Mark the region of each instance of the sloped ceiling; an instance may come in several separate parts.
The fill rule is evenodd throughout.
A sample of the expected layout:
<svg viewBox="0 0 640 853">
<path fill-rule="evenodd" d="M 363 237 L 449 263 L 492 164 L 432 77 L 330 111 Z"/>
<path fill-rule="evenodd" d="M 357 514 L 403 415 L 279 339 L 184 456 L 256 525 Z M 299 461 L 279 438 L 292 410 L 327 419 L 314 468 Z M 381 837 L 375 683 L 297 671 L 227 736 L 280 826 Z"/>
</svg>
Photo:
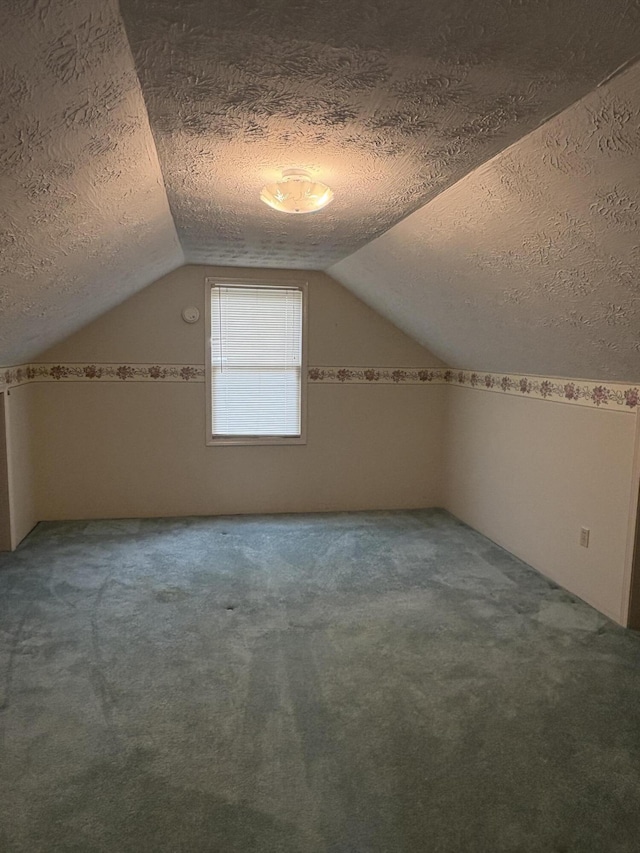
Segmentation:
<svg viewBox="0 0 640 853">
<path fill-rule="evenodd" d="M 330 270 L 332 275 L 451 365 L 487 370 L 640 382 L 640 64 L 635 65 L 449 189 L 436 199 Z"/>
<path fill-rule="evenodd" d="M 4 0 L 0 14 L 0 364 L 26 360 L 184 261 L 262 267 L 326 268 L 351 254 L 425 203 L 437 204 L 442 193 L 487 159 L 581 97 L 634 56 L 640 42 L 640 0 L 292 0 L 122 0 L 119 7 L 114 0 Z M 289 166 L 306 167 L 333 187 L 337 200 L 324 211 L 304 217 L 283 217 L 258 201 L 260 187 Z M 402 310 L 381 291 L 394 292 L 395 278 L 362 280 L 355 257 L 335 272 L 347 285 L 406 327 L 406 314 L 421 311 L 424 302 L 411 296 Z M 432 344 L 430 316 L 409 324 L 415 336 Z M 465 361 L 468 350 L 435 339 L 451 361 Z M 513 355 L 520 343 L 503 347 L 501 369 L 515 369 Z M 504 325 L 515 315 L 514 300 L 499 304 Z M 601 123 L 618 121 L 615 115 L 602 114 Z M 420 240 L 410 250 L 419 258 Z"/>
<path fill-rule="evenodd" d="M 324 268 L 369 241 L 553 113 L 574 102 L 640 49 L 640 3 L 632 0 L 322 0 L 120 0 L 146 102 L 177 227 L 188 261 L 237 265 Z M 336 191 L 334 204 L 311 217 L 286 218 L 261 204 L 258 190 L 290 166 L 307 167 Z"/>
<path fill-rule="evenodd" d="M 29 358 L 184 261 L 169 207 L 135 67 L 116 3 L 93 0 L 10 2 L 0 3 L 0 364 L 13 364 Z"/>
</svg>

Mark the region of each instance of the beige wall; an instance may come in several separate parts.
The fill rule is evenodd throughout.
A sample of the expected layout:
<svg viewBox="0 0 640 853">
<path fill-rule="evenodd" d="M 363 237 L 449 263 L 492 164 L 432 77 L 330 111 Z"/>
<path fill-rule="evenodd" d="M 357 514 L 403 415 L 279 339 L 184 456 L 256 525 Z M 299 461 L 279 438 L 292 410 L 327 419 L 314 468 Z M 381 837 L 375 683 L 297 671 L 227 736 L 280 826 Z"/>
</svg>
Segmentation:
<svg viewBox="0 0 640 853">
<path fill-rule="evenodd" d="M 0 551 L 7 551 L 11 549 L 10 503 L 8 473 L 7 417 L 5 413 L 5 393 L 0 390 Z"/>
<path fill-rule="evenodd" d="M 442 362 L 325 274 L 319 272 L 283 270 L 248 270 L 187 265 L 162 278 L 60 344 L 41 354 L 37 361 L 48 362 L 65 361 L 203 363 L 205 354 L 204 329 L 205 276 L 245 276 L 271 281 L 309 281 L 309 303 L 308 356 L 310 366 L 441 366 Z M 195 305 L 201 309 L 201 319 L 192 326 L 181 320 L 181 310 L 188 305 Z"/>
<path fill-rule="evenodd" d="M 8 489 L 10 508 L 11 547 L 15 548 L 41 518 L 38 509 L 37 480 L 37 453 L 43 449 L 36 446 L 40 438 L 38 430 L 35 387 L 28 385 L 11 389 L 5 400 L 5 417 L 7 436 Z"/>
<path fill-rule="evenodd" d="M 636 507 L 635 522 L 632 526 L 630 546 L 631 554 L 629 580 L 630 594 L 627 617 L 627 623 L 629 627 L 640 630 L 640 514 L 638 514 L 637 508 L 640 501 L 640 495 L 636 495 L 635 509 Z"/>
<path fill-rule="evenodd" d="M 66 384 L 34 386 L 42 415 L 39 427 L 39 461 L 40 513 L 46 519 L 344 510 L 432 506 L 440 504 L 442 388 L 331 385 L 310 387 L 308 405 L 308 443 L 301 446 L 250 447 L 206 447 L 204 441 L 204 384 L 170 384 Z M 425 430 L 432 440 L 424 445 Z"/>
<path fill-rule="evenodd" d="M 516 397 L 451 386 L 447 406 L 448 461 L 445 476 L 445 505 L 452 513 L 617 621 L 625 621 L 627 544 L 636 422 L 633 414 Z M 589 549 L 579 546 L 580 527 L 591 528 Z"/>
<path fill-rule="evenodd" d="M 308 389 L 308 442 L 302 446 L 260 447 L 205 447 L 205 387 L 203 383 L 72 382 L 33 384 L 39 419 L 37 431 L 39 514 L 46 519 L 102 517 L 375 509 L 435 506 L 441 503 L 442 475 L 442 423 L 445 388 L 404 385 L 310 385 Z M 211 268 L 187 266 L 162 279 L 40 358 L 44 362 L 125 362 L 204 363 L 204 278 L 217 272 Z M 309 365 L 316 366 L 426 367 L 440 365 L 437 359 L 323 274 L 267 271 L 261 275 L 274 280 L 303 278 L 309 281 Z M 187 326 L 180 317 L 181 308 L 193 304 L 203 309 L 199 323 Z M 237 277 L 242 271 L 235 269 L 226 273 Z"/>
</svg>

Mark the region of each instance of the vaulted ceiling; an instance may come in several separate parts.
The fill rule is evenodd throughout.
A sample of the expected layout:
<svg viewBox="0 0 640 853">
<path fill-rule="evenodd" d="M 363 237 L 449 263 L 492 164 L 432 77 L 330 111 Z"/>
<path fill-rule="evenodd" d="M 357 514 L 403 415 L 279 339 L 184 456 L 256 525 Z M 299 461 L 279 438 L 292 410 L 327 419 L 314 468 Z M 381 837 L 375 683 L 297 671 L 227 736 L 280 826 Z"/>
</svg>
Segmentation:
<svg viewBox="0 0 640 853">
<path fill-rule="evenodd" d="M 320 269 L 348 255 L 452 184 L 482 162 L 585 94 L 640 49 L 640 4 L 622 0 L 301 0 L 121 0 L 121 6 L 155 137 L 170 204 L 188 261 Z M 285 167 L 308 167 L 335 191 L 334 204 L 312 217 L 284 218 L 260 202 L 258 191 Z"/>
<path fill-rule="evenodd" d="M 0 5 L 0 364 L 12 364 L 32 356 L 184 261 L 171 214 L 140 88 L 124 28 L 115 3 L 98 0 L 4 0 Z"/>
<path fill-rule="evenodd" d="M 621 74 L 601 89 L 605 93 L 626 79 L 620 102 L 594 103 L 595 118 L 580 124 L 591 91 L 633 59 L 640 42 L 640 0 L 216 0 L 65 0 L 4 0 L 0 14 L 0 364 L 28 359 L 183 261 L 261 267 L 328 268 L 350 288 L 453 363 L 504 370 L 557 368 L 557 372 L 629 372 L 637 319 L 638 250 L 634 234 L 635 172 L 605 150 L 617 124 L 637 159 L 633 133 L 640 106 L 637 77 Z M 302 217 L 284 217 L 259 202 L 259 189 L 287 167 L 305 167 L 334 188 L 335 202 L 323 211 Z M 554 359 L 524 357 L 535 336 L 521 337 L 528 320 L 539 322 Z M 487 161 L 514 142 L 512 158 L 490 185 L 477 179 Z M 577 230 L 568 243 L 604 241 L 595 251 L 553 253 L 567 226 Z M 535 172 L 546 152 L 569 169 Z M 536 292 L 548 269 L 560 284 Z M 590 368 L 567 355 L 576 341 Z M 572 148 L 584 147 L 583 133 L 592 135 L 578 166 Z M 600 293 L 614 266 L 619 272 L 612 290 Z M 583 299 L 615 307 L 582 311 Z M 508 329 L 495 345 L 492 322 Z M 581 168 L 600 177 L 582 183 Z M 566 111 L 529 137 L 550 116 Z M 587 234 L 590 217 L 602 225 Z M 437 233 L 437 249 L 423 234 Z"/>
<path fill-rule="evenodd" d="M 639 62 L 465 178 L 357 252 L 330 269 L 332 275 L 451 365 L 484 370 L 640 382 L 640 66 Z"/>
</svg>

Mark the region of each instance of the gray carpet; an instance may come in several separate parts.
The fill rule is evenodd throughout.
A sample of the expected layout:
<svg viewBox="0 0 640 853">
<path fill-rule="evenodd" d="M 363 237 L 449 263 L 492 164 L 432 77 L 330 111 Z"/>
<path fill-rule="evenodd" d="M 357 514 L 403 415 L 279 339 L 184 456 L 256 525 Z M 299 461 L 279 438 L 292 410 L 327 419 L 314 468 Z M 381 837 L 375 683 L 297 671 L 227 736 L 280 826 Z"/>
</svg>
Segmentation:
<svg viewBox="0 0 640 853">
<path fill-rule="evenodd" d="M 640 639 L 615 625 L 443 511 L 55 523 L 41 524 L 14 555 L 0 555 L 0 720 L 4 736 L 0 765 L 0 849 L 6 853 L 50 851 L 277 853 L 450 853 L 638 851 L 640 847 Z"/>
</svg>

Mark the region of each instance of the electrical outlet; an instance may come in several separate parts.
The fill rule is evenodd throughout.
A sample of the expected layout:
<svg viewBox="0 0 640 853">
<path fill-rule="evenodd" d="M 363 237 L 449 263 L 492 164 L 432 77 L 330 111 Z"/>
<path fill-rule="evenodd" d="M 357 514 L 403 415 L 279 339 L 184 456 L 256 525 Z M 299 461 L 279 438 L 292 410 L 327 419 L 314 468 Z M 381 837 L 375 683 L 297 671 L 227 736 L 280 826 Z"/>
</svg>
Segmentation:
<svg viewBox="0 0 640 853">
<path fill-rule="evenodd" d="M 580 545 L 588 549 L 589 545 L 590 529 L 582 526 L 580 533 Z"/>
</svg>

